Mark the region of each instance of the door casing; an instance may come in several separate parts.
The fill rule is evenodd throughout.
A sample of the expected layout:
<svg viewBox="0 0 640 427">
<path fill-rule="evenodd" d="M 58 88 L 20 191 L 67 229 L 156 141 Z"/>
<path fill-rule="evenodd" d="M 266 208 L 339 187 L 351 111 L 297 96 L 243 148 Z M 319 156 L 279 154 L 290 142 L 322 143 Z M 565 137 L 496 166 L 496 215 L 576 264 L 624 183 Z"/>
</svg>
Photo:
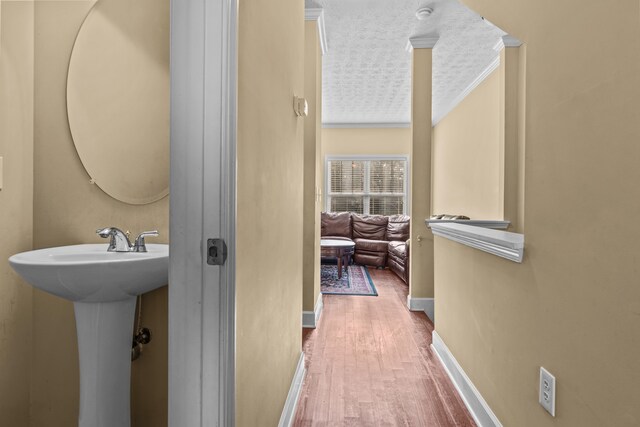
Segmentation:
<svg viewBox="0 0 640 427">
<path fill-rule="evenodd" d="M 235 280 L 236 156 L 237 0 L 172 0 L 171 5 L 171 137 L 169 311 L 169 426 L 233 426 L 235 415 L 234 391 L 235 373 Z M 205 244 L 209 238 L 223 238 L 227 244 L 228 256 L 223 266 L 207 265 Z"/>
</svg>

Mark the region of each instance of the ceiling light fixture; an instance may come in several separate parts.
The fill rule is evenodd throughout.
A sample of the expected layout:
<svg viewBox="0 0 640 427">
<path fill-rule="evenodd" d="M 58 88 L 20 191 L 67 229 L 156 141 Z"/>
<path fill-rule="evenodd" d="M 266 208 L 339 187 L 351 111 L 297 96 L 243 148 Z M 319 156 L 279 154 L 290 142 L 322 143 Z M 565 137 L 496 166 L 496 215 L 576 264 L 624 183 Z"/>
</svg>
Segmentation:
<svg viewBox="0 0 640 427">
<path fill-rule="evenodd" d="M 429 7 L 422 7 L 417 10 L 415 14 L 418 20 L 423 20 L 430 16 L 433 12 L 433 8 Z"/>
</svg>

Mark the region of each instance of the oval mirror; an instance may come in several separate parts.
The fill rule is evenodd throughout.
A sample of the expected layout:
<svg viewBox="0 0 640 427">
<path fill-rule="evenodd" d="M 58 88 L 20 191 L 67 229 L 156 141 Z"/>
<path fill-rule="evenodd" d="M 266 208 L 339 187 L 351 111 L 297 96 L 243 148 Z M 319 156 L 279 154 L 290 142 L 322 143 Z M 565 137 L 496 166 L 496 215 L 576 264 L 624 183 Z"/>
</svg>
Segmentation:
<svg viewBox="0 0 640 427">
<path fill-rule="evenodd" d="M 169 180 L 169 2 L 153 0 L 99 0 L 87 16 L 77 36 L 71 56 L 67 80 L 67 107 L 69 124 L 75 146 L 84 167 L 91 178 L 104 192 L 121 201 L 132 204 L 146 204 L 160 199 L 168 194 Z"/>
</svg>

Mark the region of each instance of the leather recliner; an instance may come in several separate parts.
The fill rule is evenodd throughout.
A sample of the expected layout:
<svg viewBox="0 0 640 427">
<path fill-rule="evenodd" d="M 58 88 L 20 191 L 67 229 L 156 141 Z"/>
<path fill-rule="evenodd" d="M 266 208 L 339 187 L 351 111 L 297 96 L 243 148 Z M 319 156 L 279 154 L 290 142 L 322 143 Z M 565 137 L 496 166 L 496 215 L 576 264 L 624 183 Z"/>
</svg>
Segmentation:
<svg viewBox="0 0 640 427">
<path fill-rule="evenodd" d="M 355 248 L 354 261 L 359 264 L 370 265 L 381 267 L 385 267 L 388 251 L 388 242 L 386 239 L 386 231 L 388 223 L 388 217 L 380 215 L 372 215 L 352 214 L 352 225 L 353 239 L 355 243 Z"/>
<path fill-rule="evenodd" d="M 410 230 L 410 217 L 405 215 L 395 215 L 390 217 L 387 228 L 388 252 L 388 259 L 387 263 L 388 267 L 398 275 L 407 285 L 409 281 L 409 246 L 408 242 Z"/>
<path fill-rule="evenodd" d="M 351 240 L 352 236 L 352 224 L 351 213 L 347 212 L 321 212 L 321 235 L 323 239 Z"/>
</svg>

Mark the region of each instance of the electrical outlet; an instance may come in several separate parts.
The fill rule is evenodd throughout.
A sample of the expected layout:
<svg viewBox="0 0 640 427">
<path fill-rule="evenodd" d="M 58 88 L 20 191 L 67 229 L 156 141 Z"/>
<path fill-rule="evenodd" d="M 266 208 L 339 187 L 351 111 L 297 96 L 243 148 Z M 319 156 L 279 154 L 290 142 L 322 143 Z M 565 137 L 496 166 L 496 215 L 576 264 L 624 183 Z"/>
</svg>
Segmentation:
<svg viewBox="0 0 640 427">
<path fill-rule="evenodd" d="M 539 401 L 540 405 L 544 407 L 546 411 L 550 413 L 555 418 L 555 405 L 556 385 L 556 381 L 555 377 L 544 368 L 540 366 Z"/>
</svg>

